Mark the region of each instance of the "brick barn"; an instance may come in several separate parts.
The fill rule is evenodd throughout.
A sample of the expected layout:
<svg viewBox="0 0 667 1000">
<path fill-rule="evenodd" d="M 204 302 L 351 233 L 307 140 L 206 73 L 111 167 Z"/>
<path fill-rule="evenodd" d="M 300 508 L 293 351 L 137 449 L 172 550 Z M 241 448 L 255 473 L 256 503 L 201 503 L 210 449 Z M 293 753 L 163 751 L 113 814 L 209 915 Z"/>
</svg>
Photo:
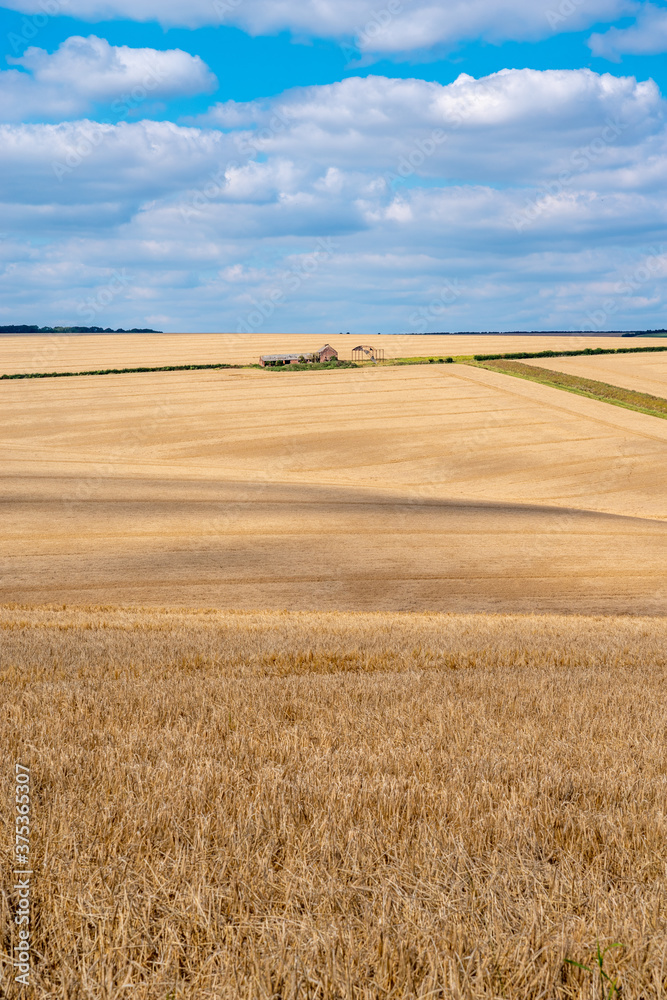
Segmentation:
<svg viewBox="0 0 667 1000">
<path fill-rule="evenodd" d="M 325 344 L 322 348 L 314 352 L 288 353 L 283 354 L 267 355 L 260 357 L 260 364 L 264 367 L 278 366 L 302 363 L 324 363 L 338 358 L 338 352 L 330 344 Z"/>
</svg>

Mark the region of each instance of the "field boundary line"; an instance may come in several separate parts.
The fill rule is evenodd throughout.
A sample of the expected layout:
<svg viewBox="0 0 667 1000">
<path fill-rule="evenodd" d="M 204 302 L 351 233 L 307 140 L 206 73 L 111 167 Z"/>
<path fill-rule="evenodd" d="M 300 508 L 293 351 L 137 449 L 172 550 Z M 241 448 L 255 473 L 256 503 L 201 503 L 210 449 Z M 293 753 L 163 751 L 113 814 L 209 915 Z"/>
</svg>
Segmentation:
<svg viewBox="0 0 667 1000">
<path fill-rule="evenodd" d="M 88 376 L 117 374 L 153 373 L 177 371 L 206 370 L 251 370 L 274 371 L 335 370 L 368 367 L 375 367 L 369 362 L 362 364 L 340 360 L 336 366 L 326 364 L 292 365 L 277 369 L 265 369 L 258 364 L 206 363 L 154 366 L 141 366 L 126 368 L 111 368 L 91 370 L 24 373 L 8 373 L 0 375 L 0 380 L 13 380 Z M 548 357 L 564 357 L 667 352 L 667 346 L 649 346 L 634 348 L 590 348 L 572 351 L 517 352 L 502 354 L 421 357 L 391 358 L 379 363 L 376 367 L 388 367 L 449 362 L 470 364 L 498 360 L 538 359 Z M 654 415 L 654 411 L 641 411 Z"/>
<path fill-rule="evenodd" d="M 663 419 L 667 419 L 667 399 L 584 377 L 556 371 L 538 366 L 523 365 L 516 361 L 495 362 L 476 365 L 529 381 L 532 381 L 627 409 Z"/>
<path fill-rule="evenodd" d="M 510 360 L 535 359 L 557 357 L 570 357 L 646 353 L 658 353 L 667 351 L 667 346 L 643 346 L 635 348 L 587 348 L 583 349 L 554 351 L 548 349 L 538 352 L 515 352 L 473 355 L 475 361 Z"/>
<path fill-rule="evenodd" d="M 583 416 L 599 423 L 609 425 L 659 441 L 667 441 L 667 427 L 663 424 L 654 424 L 650 427 L 630 427 L 616 415 L 615 409 L 598 411 L 594 416 L 589 410 L 574 405 L 567 406 L 567 397 L 561 396 L 561 403 L 549 400 L 549 405 L 568 413 Z M 492 376 L 496 375 L 501 377 L 510 373 L 481 364 L 460 365 L 452 374 L 478 385 L 492 385 L 510 394 L 538 403 L 541 401 L 528 392 L 521 392 L 521 382 L 530 382 L 548 389 L 561 389 L 545 382 L 527 378 L 513 377 L 514 386 L 510 387 L 506 382 L 500 387 L 496 381 L 488 382 L 483 378 L 477 380 L 472 372 L 487 373 Z M 571 392 L 570 394 L 599 403 L 605 403 L 604 399 L 590 397 L 578 392 Z M 627 407 L 619 407 L 628 412 L 638 412 L 643 416 L 655 416 L 655 414 L 645 414 Z M 465 375 L 461 370 L 464 366 L 469 370 Z M 574 400 L 569 401 L 574 404 Z"/>
<path fill-rule="evenodd" d="M 34 373 L 16 373 L 0 375 L 0 380 L 11 380 L 41 378 L 76 377 L 86 376 L 116 374 L 152 373 L 174 371 L 203 370 L 238 369 L 254 366 L 228 364 L 224 363 L 206 364 L 197 364 L 160 366 L 154 367 L 145 366 L 130 368 L 101 369 L 95 370 Z"/>
</svg>

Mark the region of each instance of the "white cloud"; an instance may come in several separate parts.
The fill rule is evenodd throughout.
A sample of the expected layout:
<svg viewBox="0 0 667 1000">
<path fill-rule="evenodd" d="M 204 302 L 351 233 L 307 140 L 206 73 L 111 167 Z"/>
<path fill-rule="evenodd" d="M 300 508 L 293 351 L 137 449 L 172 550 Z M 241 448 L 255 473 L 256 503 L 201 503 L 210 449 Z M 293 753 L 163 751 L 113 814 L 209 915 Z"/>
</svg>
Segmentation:
<svg viewBox="0 0 667 1000">
<path fill-rule="evenodd" d="M 235 25 L 253 34 L 266 34 L 288 29 L 296 34 L 354 41 L 361 51 L 372 53 L 403 53 L 438 46 L 453 47 L 465 41 L 478 38 L 493 42 L 501 42 L 508 39 L 531 40 L 547 37 L 555 31 L 580 31 L 600 22 L 611 22 L 638 9 L 636 0 L 509 0 L 500 5 L 496 0 L 449 0 L 445 3 L 434 0 L 70 0 L 58 7 L 59 12 L 90 21 L 121 18 L 143 21 L 155 20 L 167 26 L 178 25 L 192 27 L 214 24 Z M 28 14 L 41 13 L 44 0 L 5 0 L 5 6 Z"/>
<path fill-rule="evenodd" d="M 86 113 L 98 104 L 112 104 L 114 112 L 122 117 L 132 113 L 147 102 L 213 91 L 218 82 L 200 58 L 177 49 L 165 51 L 124 46 L 111 46 L 106 40 L 93 36 L 86 38 L 74 36 L 69 38 L 52 54 L 40 48 L 31 47 L 19 58 L 6 57 L 8 62 L 23 69 L 0 72 L 0 121 L 19 121 L 35 117 L 41 120 L 56 120 Z"/>
<path fill-rule="evenodd" d="M 505 70 L 477 81 L 464 73 L 452 85 L 381 77 L 351 78 L 336 84 L 291 90 L 274 101 L 218 104 L 198 120 L 202 125 L 234 126 L 241 152 L 286 157 L 325 168 L 331 164 L 355 172 L 362 168 L 397 174 L 406 171 L 428 178 L 481 180 L 493 183 L 514 183 L 558 174 L 561 170 L 578 166 L 570 161 L 579 154 L 579 172 L 586 172 L 587 164 L 636 162 L 636 142 L 662 132 L 664 103 L 655 84 L 586 71 Z"/>
<path fill-rule="evenodd" d="M 667 201 L 663 180 L 667 166 L 667 135 L 662 98 L 654 84 L 583 71 L 522 71 L 502 72 L 478 81 L 464 75 L 451 85 L 373 77 L 292 91 L 270 100 L 214 108 L 197 128 L 150 121 L 103 126 L 90 121 L 0 127 L 0 164 L 5 202 L 0 207 L 7 236 L 0 246 L 0 320 L 63 323 L 82 320 L 78 305 L 124 267 L 132 277 L 97 323 L 102 326 L 156 325 L 174 329 L 235 329 L 277 290 L 285 290 L 284 303 L 261 319 L 261 329 L 400 330 L 415 328 L 414 312 L 426 307 L 429 328 L 568 328 L 582 324 L 604 288 L 618 282 L 667 230 Z M 616 325 L 627 315 L 645 317 L 645 325 L 664 325 L 665 283 L 657 278 L 631 294 L 617 293 Z M 337 250 L 319 263 L 315 255 L 320 238 L 333 238 Z"/>
<path fill-rule="evenodd" d="M 606 32 L 593 34 L 588 42 L 594 55 L 618 62 L 623 54 L 632 54 L 647 55 L 667 52 L 667 9 L 647 2 L 643 7 L 635 24 L 627 28 L 620 29 L 614 26 Z"/>
</svg>

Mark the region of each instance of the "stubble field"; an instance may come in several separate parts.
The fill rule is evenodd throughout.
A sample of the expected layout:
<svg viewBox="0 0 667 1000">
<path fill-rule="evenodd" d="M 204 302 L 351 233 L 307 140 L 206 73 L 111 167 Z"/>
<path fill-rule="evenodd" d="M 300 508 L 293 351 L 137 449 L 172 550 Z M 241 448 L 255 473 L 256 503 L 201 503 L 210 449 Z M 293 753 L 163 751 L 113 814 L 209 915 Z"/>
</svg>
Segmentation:
<svg viewBox="0 0 667 1000">
<path fill-rule="evenodd" d="M 1 383 L 0 734 L 3 788 L 12 791 L 14 761 L 31 765 L 33 776 L 34 995 L 49 1000 L 350 1000 L 599 998 L 600 980 L 565 961 L 590 963 L 597 944 L 622 943 L 604 959 L 625 1000 L 663 1000 L 667 994 L 666 856 L 667 734 L 665 563 L 667 552 L 667 422 L 480 368 L 446 365 L 301 373 L 195 372 Z M 0 897 L 3 997 L 18 998 L 11 970 L 13 895 L 6 882 Z M 11 870 L 11 809 L 0 817 L 3 871 Z"/>
<path fill-rule="evenodd" d="M 120 603 L 316 610 L 473 610 L 661 613 L 664 608 L 664 566 L 667 553 L 667 424 L 660 420 L 462 364 L 304 373 L 198 372 L 7 382 L 0 388 L 8 415 L 1 451 L 3 504 L 0 600 L 21 602 Z"/>
<path fill-rule="evenodd" d="M 31 335 L 27 336 L 0 335 L 0 373 L 96 370 L 108 368 L 157 367 L 163 365 L 226 363 L 240 365 L 257 364 L 261 355 L 271 353 L 313 351 L 328 342 L 338 350 L 342 360 L 351 360 L 352 349 L 362 343 L 369 343 L 384 348 L 386 358 L 429 356 L 470 355 L 477 353 L 595 348 L 600 347 L 654 346 L 662 341 L 640 338 L 555 336 L 549 337 L 510 335 L 487 336 L 461 335 L 431 336 L 377 336 L 286 334 L 220 334 Z"/>
<path fill-rule="evenodd" d="M 663 999 L 667 990 L 667 924 L 665 894 L 667 688 L 665 619 L 558 616 L 230 613 L 100 608 L 33 610 L 16 607 L 0 609 L 3 782 L 11 788 L 13 760 L 31 764 L 34 781 L 34 994 L 40 998 L 178 1000 L 403 1000 L 407 998 L 591 998 L 602 996 L 597 978 L 566 963 L 567 958 L 589 964 L 597 943 L 621 942 L 604 963 L 627 1000 Z M 8 966 L 11 893 L 2 893 L 4 996 L 17 997 Z M 8 871 L 10 816 L 2 815 L 2 857 Z"/>
<path fill-rule="evenodd" d="M 535 366 L 547 367 L 554 370 L 661 397 L 667 399 L 667 354 L 637 354 L 624 356 L 612 355 L 577 357 L 570 358 L 526 359 L 523 363 Z"/>
</svg>

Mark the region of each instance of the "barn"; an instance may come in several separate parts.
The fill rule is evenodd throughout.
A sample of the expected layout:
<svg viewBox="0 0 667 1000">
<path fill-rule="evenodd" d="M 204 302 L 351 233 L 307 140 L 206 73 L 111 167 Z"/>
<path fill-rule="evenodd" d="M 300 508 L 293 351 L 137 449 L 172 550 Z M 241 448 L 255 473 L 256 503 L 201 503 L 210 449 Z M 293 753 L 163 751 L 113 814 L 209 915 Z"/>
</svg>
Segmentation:
<svg viewBox="0 0 667 1000">
<path fill-rule="evenodd" d="M 338 358 L 338 352 L 330 344 L 325 344 L 322 348 L 313 352 L 289 353 L 260 356 L 260 364 L 264 367 L 272 367 L 303 363 L 324 363 Z"/>
</svg>

